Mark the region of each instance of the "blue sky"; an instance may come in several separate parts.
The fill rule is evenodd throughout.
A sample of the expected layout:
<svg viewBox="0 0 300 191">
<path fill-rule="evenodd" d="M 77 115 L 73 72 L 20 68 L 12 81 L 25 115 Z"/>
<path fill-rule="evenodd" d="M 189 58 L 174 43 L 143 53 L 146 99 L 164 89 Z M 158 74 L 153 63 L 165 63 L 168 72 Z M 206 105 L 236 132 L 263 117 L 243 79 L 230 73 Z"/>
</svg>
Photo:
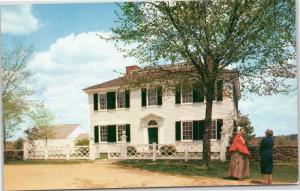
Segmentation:
<svg viewBox="0 0 300 191">
<path fill-rule="evenodd" d="M 112 44 L 98 38 L 97 34 L 107 35 L 115 24 L 116 16 L 113 11 L 118 9 L 115 3 L 95 3 L 93 4 L 45 4 L 6 6 L 2 7 L 2 18 L 1 22 L 4 46 L 11 46 L 13 40 L 20 39 L 26 44 L 34 44 L 34 53 L 32 61 L 29 64 L 29 68 L 36 73 L 33 78 L 37 86 L 43 87 L 44 91 L 39 96 L 56 116 L 55 123 L 78 123 L 88 130 L 88 114 L 87 95 L 81 90 L 85 87 L 115 78 L 119 75 L 112 70 L 124 71 L 126 66 L 135 64 L 135 58 L 125 58 L 120 54 Z M 296 91 L 288 95 L 280 95 L 264 97 L 255 96 L 251 96 L 246 99 L 242 99 L 239 104 L 243 114 L 248 114 L 255 128 L 255 132 L 258 136 L 262 136 L 265 129 L 270 128 L 274 129 L 274 134 L 290 134 L 298 132 L 297 123 L 297 92 Z M 296 84 L 296 79 L 290 83 Z"/>
</svg>

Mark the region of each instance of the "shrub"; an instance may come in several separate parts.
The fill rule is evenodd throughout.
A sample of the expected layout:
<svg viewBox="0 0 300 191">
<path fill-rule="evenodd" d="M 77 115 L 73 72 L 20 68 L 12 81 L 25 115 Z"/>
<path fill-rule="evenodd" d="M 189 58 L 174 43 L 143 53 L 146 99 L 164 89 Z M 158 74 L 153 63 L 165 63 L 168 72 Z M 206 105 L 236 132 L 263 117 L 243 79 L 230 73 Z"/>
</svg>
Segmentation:
<svg viewBox="0 0 300 191">
<path fill-rule="evenodd" d="M 159 148 L 159 152 L 163 155 L 172 155 L 176 153 L 176 147 L 173 145 L 164 145 Z"/>
<path fill-rule="evenodd" d="M 88 146 L 89 144 L 89 140 L 85 138 L 85 139 L 78 140 L 75 145 L 78 146 Z"/>
<path fill-rule="evenodd" d="M 14 148 L 17 149 L 22 149 L 23 147 L 23 139 L 22 138 L 18 138 L 14 143 Z"/>
</svg>

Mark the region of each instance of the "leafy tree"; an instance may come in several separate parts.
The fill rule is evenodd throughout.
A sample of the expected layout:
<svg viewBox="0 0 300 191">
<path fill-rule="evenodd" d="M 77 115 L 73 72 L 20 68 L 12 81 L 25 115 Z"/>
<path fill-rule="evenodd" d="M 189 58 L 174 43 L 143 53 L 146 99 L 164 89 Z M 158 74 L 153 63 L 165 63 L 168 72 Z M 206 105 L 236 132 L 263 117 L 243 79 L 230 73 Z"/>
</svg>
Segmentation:
<svg viewBox="0 0 300 191">
<path fill-rule="evenodd" d="M 27 136 L 28 142 L 29 140 L 32 144 L 34 140 L 36 140 L 40 139 L 44 140 L 46 145 L 47 145 L 47 141 L 54 136 L 54 133 L 51 127 L 51 125 L 54 119 L 54 116 L 51 111 L 50 111 L 43 105 L 39 106 L 41 107 L 36 107 L 31 110 L 29 114 L 29 116 L 31 120 L 32 128 L 26 130 L 25 133 Z"/>
<path fill-rule="evenodd" d="M 3 70 L 1 75 L 2 79 L 2 87 L 3 117 L 3 121 L 4 149 L 6 149 L 6 140 L 12 137 L 17 130 L 19 130 L 19 125 L 24 122 L 24 118 L 32 105 L 31 100 L 29 100 L 29 96 L 34 94 L 34 89 L 30 85 L 29 81 L 32 74 L 27 67 L 32 55 L 32 47 L 27 47 L 18 42 L 13 49 L 9 50 L 5 50 L 2 56 Z"/>
<path fill-rule="evenodd" d="M 230 138 L 229 143 L 231 145 L 235 136 L 237 132 L 237 127 L 239 126 L 244 128 L 245 129 L 245 133 L 244 137 L 246 141 L 246 145 L 249 146 L 251 146 L 251 140 L 255 137 L 254 130 L 253 126 L 252 125 L 248 116 L 249 115 L 240 115 L 235 122 L 234 128 L 232 134 Z"/>
<path fill-rule="evenodd" d="M 118 17 L 117 26 L 112 29 L 113 34 L 105 39 L 114 41 L 125 56 L 132 56 L 137 58 L 140 64 L 144 64 L 153 76 L 152 80 L 156 86 L 173 80 L 164 80 L 167 75 L 158 75 L 157 69 L 163 74 L 167 65 L 174 63 L 185 63 L 181 69 L 173 70 L 167 70 L 167 74 L 172 73 L 173 78 L 177 82 L 189 82 L 190 77 L 203 88 L 206 105 L 203 145 L 203 167 L 210 167 L 211 163 L 210 152 L 211 118 L 212 114 L 213 98 L 215 94 L 215 84 L 218 79 L 222 79 L 226 75 L 230 77 L 234 70 L 234 78 L 239 77 L 241 81 L 241 89 L 245 92 L 255 93 L 259 95 L 268 95 L 280 93 L 288 93 L 292 87 L 286 83 L 285 78 L 294 78 L 296 69 L 294 61 L 295 55 L 295 2 L 291 0 L 262 1 L 252 0 L 214 1 L 205 0 L 201 1 L 173 2 L 166 1 L 162 2 L 129 2 L 119 5 L 121 11 L 117 13 Z M 141 75 L 141 86 L 152 81 L 147 78 Z"/>
</svg>

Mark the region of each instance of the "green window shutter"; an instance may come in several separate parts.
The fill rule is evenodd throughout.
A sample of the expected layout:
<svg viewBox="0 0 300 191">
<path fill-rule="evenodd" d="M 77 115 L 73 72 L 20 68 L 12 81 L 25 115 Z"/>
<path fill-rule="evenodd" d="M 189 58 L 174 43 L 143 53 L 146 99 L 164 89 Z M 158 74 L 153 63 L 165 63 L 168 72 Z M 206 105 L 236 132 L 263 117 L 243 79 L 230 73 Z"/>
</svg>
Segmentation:
<svg viewBox="0 0 300 191">
<path fill-rule="evenodd" d="M 193 102 L 200 102 L 200 92 L 198 87 L 197 86 L 193 86 Z"/>
<path fill-rule="evenodd" d="M 98 143 L 99 141 L 99 126 L 94 126 L 94 143 Z"/>
<path fill-rule="evenodd" d="M 129 142 L 131 141 L 130 135 L 131 137 L 130 130 L 130 124 L 126 124 L 126 137 L 127 135 L 126 141 Z"/>
<path fill-rule="evenodd" d="M 142 88 L 141 91 L 141 97 L 142 97 L 141 101 L 142 107 L 148 106 L 147 105 L 147 96 L 146 98 L 147 94 L 147 89 L 146 88 Z"/>
<path fill-rule="evenodd" d="M 107 131 L 108 136 L 107 140 L 109 143 L 116 142 L 116 125 L 108 125 L 108 133 Z"/>
<path fill-rule="evenodd" d="M 221 138 L 221 134 L 223 123 L 223 119 L 218 119 L 217 122 L 217 139 L 220 140 Z"/>
<path fill-rule="evenodd" d="M 96 93 L 94 94 L 93 95 L 93 99 L 94 111 L 97 111 L 98 109 L 98 94 Z"/>
<path fill-rule="evenodd" d="M 116 92 L 107 92 L 107 109 L 115 109 L 116 107 Z"/>
<path fill-rule="evenodd" d="M 199 137 L 199 121 L 193 121 L 193 140 L 200 140 Z"/>
<path fill-rule="evenodd" d="M 198 134 L 199 132 L 199 140 L 203 140 L 203 136 L 204 126 L 204 120 L 200 120 L 199 122 L 198 120 L 198 125 L 199 129 Z"/>
<path fill-rule="evenodd" d="M 180 86 L 176 86 L 175 95 L 175 103 L 177 104 L 181 104 L 181 90 Z"/>
<path fill-rule="evenodd" d="M 176 141 L 181 141 L 181 122 L 180 121 L 176 121 L 175 130 L 176 128 Z"/>
<path fill-rule="evenodd" d="M 129 108 L 130 106 L 130 92 L 131 91 L 127 90 L 125 92 L 125 108 Z"/>
<path fill-rule="evenodd" d="M 157 105 L 162 105 L 162 87 L 158 87 L 157 90 Z"/>
<path fill-rule="evenodd" d="M 222 101 L 223 99 L 223 81 L 222 80 L 218 80 L 217 83 L 217 101 Z"/>
</svg>

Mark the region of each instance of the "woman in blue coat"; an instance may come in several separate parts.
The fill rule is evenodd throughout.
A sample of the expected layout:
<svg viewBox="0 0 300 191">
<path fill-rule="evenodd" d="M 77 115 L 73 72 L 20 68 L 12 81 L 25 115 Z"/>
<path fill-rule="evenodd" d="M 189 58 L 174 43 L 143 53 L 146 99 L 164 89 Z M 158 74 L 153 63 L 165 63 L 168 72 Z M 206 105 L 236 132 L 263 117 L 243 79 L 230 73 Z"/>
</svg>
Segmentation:
<svg viewBox="0 0 300 191">
<path fill-rule="evenodd" d="M 273 148 L 274 142 L 272 136 L 273 136 L 273 132 L 271 129 L 267 129 L 265 133 L 265 137 L 262 138 L 260 145 L 260 160 L 261 174 L 265 174 L 265 184 L 271 184 L 272 182 L 273 163 Z"/>
</svg>

